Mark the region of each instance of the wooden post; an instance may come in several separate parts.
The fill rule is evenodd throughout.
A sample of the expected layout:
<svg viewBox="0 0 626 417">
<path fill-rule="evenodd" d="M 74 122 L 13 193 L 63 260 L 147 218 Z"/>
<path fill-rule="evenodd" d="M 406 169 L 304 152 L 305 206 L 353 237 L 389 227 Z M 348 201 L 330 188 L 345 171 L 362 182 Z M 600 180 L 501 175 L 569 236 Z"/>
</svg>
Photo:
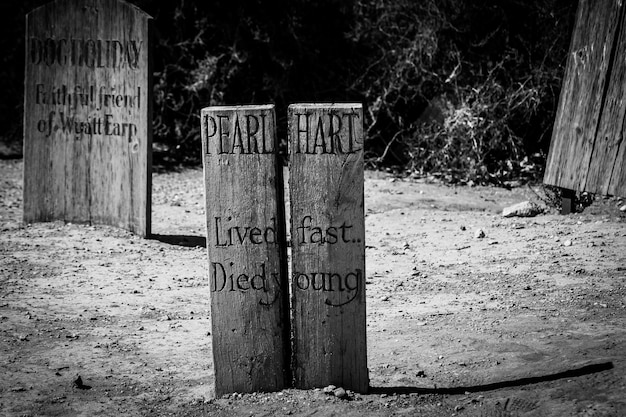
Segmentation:
<svg viewBox="0 0 626 417">
<path fill-rule="evenodd" d="M 289 385 L 289 318 L 283 200 L 282 195 L 282 168 L 278 165 L 274 105 L 259 106 L 209 107 L 201 111 L 201 128 L 206 197 L 207 241 L 211 298 L 212 340 L 216 395 L 234 392 L 275 391 Z"/>
<path fill-rule="evenodd" d="M 292 290 L 293 371 L 296 388 L 324 387 L 331 384 L 364 393 L 369 387 L 366 352 L 365 265 L 363 146 L 362 108 L 361 104 L 293 104 L 288 109 L 290 160 L 290 186 L 292 258 L 291 286 Z"/>
<path fill-rule="evenodd" d="M 25 77 L 24 128 L 24 222 L 60 220 L 71 222 L 98 223 L 122 227 L 143 236 L 150 235 L 151 161 L 152 133 L 151 109 L 152 95 L 150 49 L 151 17 L 135 7 L 119 0 L 58 0 L 36 9 L 27 15 Z"/>
<path fill-rule="evenodd" d="M 575 213 L 575 203 L 576 193 L 574 190 L 563 188 L 561 188 L 561 214 L 564 215 Z"/>
<path fill-rule="evenodd" d="M 626 94 L 626 63 L 623 57 L 626 52 L 626 5 L 622 2 L 579 0 L 574 29 L 571 41 L 544 177 L 544 183 L 573 191 L 586 191 L 597 194 L 626 195 Z"/>
</svg>

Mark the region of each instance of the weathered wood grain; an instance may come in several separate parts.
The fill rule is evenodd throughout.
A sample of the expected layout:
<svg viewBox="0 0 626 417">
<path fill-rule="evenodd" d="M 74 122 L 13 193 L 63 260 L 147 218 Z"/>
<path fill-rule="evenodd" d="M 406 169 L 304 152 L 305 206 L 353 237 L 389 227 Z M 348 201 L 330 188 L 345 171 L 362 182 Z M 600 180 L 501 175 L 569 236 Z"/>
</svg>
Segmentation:
<svg viewBox="0 0 626 417">
<path fill-rule="evenodd" d="M 273 391 L 282 389 L 290 383 L 289 370 L 289 307 L 284 214 L 282 194 L 282 167 L 278 164 L 274 109 L 272 105 L 259 106 L 209 107 L 201 111 L 201 126 L 206 197 L 207 236 L 211 306 L 213 349 L 216 395 L 234 392 Z"/>
<path fill-rule="evenodd" d="M 618 7 L 616 2 L 599 2 L 587 0 L 581 0 L 578 7 L 575 27 L 572 37 L 563 86 L 562 87 L 544 179 L 544 183 L 579 191 L 585 182 L 602 104 L 607 72 L 610 61 L 610 50 L 617 26 L 618 18 Z"/>
<path fill-rule="evenodd" d="M 613 169 L 611 175 L 611 180 L 608 187 L 607 194 L 622 196 L 626 196 L 626 140 L 623 139 L 626 135 L 626 124 L 622 123 L 623 128 L 621 132 L 621 140 L 618 146 L 617 155 L 613 164 Z"/>
<path fill-rule="evenodd" d="M 626 195 L 626 182 L 620 181 L 619 179 L 621 169 L 626 162 L 623 154 L 623 150 L 626 109 L 626 63 L 623 58 L 626 54 L 626 27 L 625 23 L 626 7 L 622 6 L 619 11 L 618 28 L 612 48 L 613 57 L 608 72 L 609 81 L 604 96 L 604 102 L 590 162 L 584 190 L 606 195 L 611 194 Z"/>
<path fill-rule="evenodd" d="M 366 341 L 365 252 L 363 171 L 363 133 L 362 106 L 358 104 L 293 104 L 288 109 L 290 167 L 289 182 L 291 213 L 292 266 L 291 277 L 292 298 L 293 370 L 296 388 L 322 387 L 332 384 L 359 392 L 366 392 L 368 388 Z"/>
<path fill-rule="evenodd" d="M 24 222 L 59 220 L 112 225 L 127 229 L 143 236 L 150 235 L 151 204 L 152 76 L 150 49 L 151 18 L 141 10 L 120 0 L 57 0 L 32 11 L 26 18 L 24 137 Z"/>
<path fill-rule="evenodd" d="M 626 194 L 626 183 L 620 180 L 621 168 L 626 162 L 622 149 L 624 124 L 624 115 L 626 111 L 625 97 L 626 65 L 622 57 L 626 51 L 624 22 L 625 6 L 620 2 L 600 2 L 588 0 L 580 0 L 563 84 L 544 178 L 544 183 L 567 189 L 605 194 Z"/>
</svg>

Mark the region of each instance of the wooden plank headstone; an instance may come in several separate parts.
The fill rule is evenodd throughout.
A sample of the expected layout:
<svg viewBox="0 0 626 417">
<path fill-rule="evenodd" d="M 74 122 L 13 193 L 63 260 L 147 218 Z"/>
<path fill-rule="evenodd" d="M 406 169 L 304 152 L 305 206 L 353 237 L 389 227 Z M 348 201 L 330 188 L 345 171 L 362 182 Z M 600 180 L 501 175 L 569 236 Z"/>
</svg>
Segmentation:
<svg viewBox="0 0 626 417">
<path fill-rule="evenodd" d="M 602 109 L 598 125 L 588 174 L 586 179 L 585 190 L 602 194 L 626 196 L 626 62 L 624 58 L 626 51 L 626 5 L 618 1 L 620 8 L 617 12 L 619 19 L 611 48 L 612 58 Z M 613 7 L 605 3 L 605 7 L 610 8 L 610 13 L 614 13 Z"/>
<path fill-rule="evenodd" d="M 291 213 L 292 266 L 291 277 L 292 300 L 293 368 L 295 387 L 304 389 L 332 385 L 365 393 L 369 387 L 366 352 L 365 266 L 363 133 L 362 108 L 361 104 L 293 104 L 288 109 L 290 160 L 289 182 Z"/>
<path fill-rule="evenodd" d="M 626 147 L 624 139 L 626 132 L 626 64 L 623 58 L 626 48 L 626 6 L 620 2 L 603 2 L 587 0 L 580 0 L 558 107 L 544 178 L 544 183 L 575 191 L 586 191 L 603 194 L 626 195 Z"/>
<path fill-rule="evenodd" d="M 235 392 L 273 391 L 282 389 L 289 384 L 289 317 L 284 216 L 282 193 L 282 171 L 278 162 L 275 129 L 275 115 L 273 105 L 255 106 L 210 107 L 202 109 L 201 126 L 206 197 L 207 241 L 211 298 L 212 340 L 216 395 Z"/>
<path fill-rule="evenodd" d="M 61 220 L 71 222 L 106 224 L 124 228 L 143 236 L 150 235 L 151 204 L 151 148 L 152 144 L 150 36 L 151 18 L 141 10 L 120 0 L 57 0 L 27 14 L 25 78 L 24 134 L 24 222 Z"/>
</svg>

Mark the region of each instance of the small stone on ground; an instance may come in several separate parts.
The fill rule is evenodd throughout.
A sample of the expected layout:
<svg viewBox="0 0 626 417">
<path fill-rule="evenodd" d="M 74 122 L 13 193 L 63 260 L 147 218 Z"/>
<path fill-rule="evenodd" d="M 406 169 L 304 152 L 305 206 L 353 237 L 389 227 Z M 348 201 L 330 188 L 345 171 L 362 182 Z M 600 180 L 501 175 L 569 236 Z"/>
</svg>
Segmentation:
<svg viewBox="0 0 626 417">
<path fill-rule="evenodd" d="M 525 201 L 520 203 L 504 208 L 502 212 L 503 217 L 533 217 L 544 212 L 543 208 L 537 204 L 529 201 Z"/>
</svg>

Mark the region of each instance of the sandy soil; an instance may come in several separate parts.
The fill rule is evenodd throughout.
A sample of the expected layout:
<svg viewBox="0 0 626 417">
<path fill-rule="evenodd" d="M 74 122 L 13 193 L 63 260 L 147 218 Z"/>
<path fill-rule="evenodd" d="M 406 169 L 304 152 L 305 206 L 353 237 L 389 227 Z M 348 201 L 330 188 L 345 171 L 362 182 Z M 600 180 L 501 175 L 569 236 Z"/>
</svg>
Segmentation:
<svg viewBox="0 0 626 417">
<path fill-rule="evenodd" d="M 618 211 L 619 198 L 599 199 L 582 213 L 570 215 L 546 214 L 531 218 L 502 218 L 502 207 L 534 197 L 526 188 L 508 190 L 479 187 L 449 187 L 416 180 L 400 180 L 369 171 L 366 176 L 368 355 L 371 392 L 340 399 L 319 390 L 235 395 L 214 399 L 210 327 L 209 291 L 207 287 L 202 175 L 198 170 L 153 175 L 153 239 L 145 240 L 111 227 L 55 223 L 21 224 L 21 161 L 0 160 L 0 408 L 2 415 L 17 416 L 175 415 L 180 416 L 284 416 L 626 416 L 626 214 Z M 478 228 L 484 230 L 485 238 L 474 237 Z"/>
</svg>

